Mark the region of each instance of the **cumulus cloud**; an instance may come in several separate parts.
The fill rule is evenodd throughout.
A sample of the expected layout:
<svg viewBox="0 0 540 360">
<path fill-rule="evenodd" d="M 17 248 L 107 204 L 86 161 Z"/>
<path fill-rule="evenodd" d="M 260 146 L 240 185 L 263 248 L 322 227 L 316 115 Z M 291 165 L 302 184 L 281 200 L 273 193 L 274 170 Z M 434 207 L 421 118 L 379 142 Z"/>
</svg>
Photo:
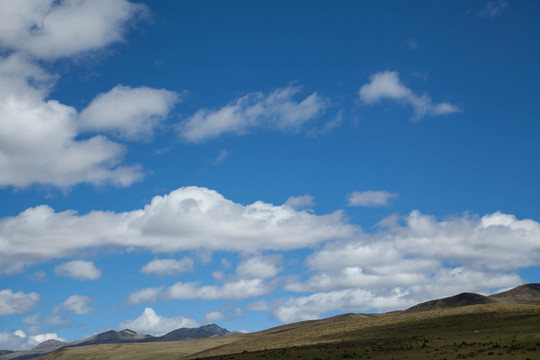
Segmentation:
<svg viewBox="0 0 540 360">
<path fill-rule="evenodd" d="M 94 302 L 93 299 L 87 296 L 79 295 L 72 295 L 53 311 L 56 313 L 60 311 L 67 312 L 72 312 L 79 315 L 92 313 L 95 310 L 89 306 L 89 302 L 90 303 Z"/>
<path fill-rule="evenodd" d="M 129 20 L 146 11 L 146 6 L 132 3 L 126 0 L 85 0 L 73 1 L 33 0 L 19 0 L 17 1 L 1 1 L 0 6 L 0 44 L 2 48 L 21 52 L 37 58 L 51 59 L 76 55 L 80 53 L 99 49 L 112 43 L 122 40 L 124 31 Z"/>
<path fill-rule="evenodd" d="M 38 65 L 40 60 L 53 60 L 98 50 L 117 41 L 121 41 L 128 22 L 146 11 L 146 6 L 123 0 L 36 1 L 32 0 L 23 0 L 14 2 L 0 1 L 0 49 L 4 55 L 0 59 L 0 186 L 25 187 L 35 183 L 66 187 L 81 183 L 101 184 L 108 183 L 120 186 L 127 186 L 142 178 L 141 168 L 137 165 L 127 166 L 122 164 L 126 150 L 125 146 L 111 141 L 101 135 L 80 138 L 81 127 L 88 130 L 113 131 L 124 137 L 133 138 L 149 132 L 169 111 L 176 98 L 173 92 L 142 87 L 133 89 L 119 86 L 95 99 L 83 114 L 81 122 L 75 109 L 48 97 L 49 91 L 58 78 Z M 118 111 L 113 123 L 108 111 L 114 101 Z M 98 116 L 112 125 L 107 129 L 97 120 Z M 125 104 L 130 100 L 135 102 L 129 107 Z M 126 130 L 128 122 L 132 130 Z"/>
<path fill-rule="evenodd" d="M 151 136 L 154 128 L 167 117 L 171 109 L 180 98 L 177 93 L 163 89 L 155 89 L 143 86 L 135 88 L 118 85 L 107 93 L 100 94 L 80 113 L 78 125 L 81 131 L 100 132 L 108 132 L 127 139 L 145 139 Z"/>
<path fill-rule="evenodd" d="M 155 303 L 158 299 L 158 295 L 165 289 L 164 285 L 159 287 L 153 287 L 141 289 L 135 291 L 131 293 L 126 301 L 127 304 L 138 304 L 151 302 Z"/>
<path fill-rule="evenodd" d="M 273 286 L 261 279 L 240 279 L 233 281 L 227 282 L 221 286 L 210 285 L 200 286 L 200 282 L 193 282 L 185 283 L 179 282 L 169 287 L 163 295 L 165 299 L 171 300 L 175 299 L 184 300 L 213 300 L 217 299 L 234 300 L 240 300 L 252 297 L 260 296 L 268 293 L 273 290 Z"/>
<path fill-rule="evenodd" d="M 285 203 L 285 204 L 290 206 L 296 209 L 308 208 L 312 208 L 315 204 L 313 195 L 307 194 L 303 194 L 305 195 L 297 196 L 293 196 L 289 197 Z"/>
<path fill-rule="evenodd" d="M 279 256 L 256 256 L 243 261 L 238 265 L 237 269 L 237 273 L 240 277 L 245 279 L 250 278 L 258 278 L 262 279 L 271 278 L 275 277 L 281 270 L 281 268 L 278 264 L 282 262 L 282 258 Z"/>
<path fill-rule="evenodd" d="M 142 174 L 138 166 L 122 166 L 121 164 L 126 150 L 124 146 L 108 140 L 100 135 L 84 139 L 77 139 L 78 134 L 76 129 L 77 111 L 72 107 L 62 104 L 55 100 L 47 100 L 48 91 L 54 82 L 54 77 L 19 55 L 15 54 L 0 60 L 0 186 L 24 187 L 34 183 L 45 183 L 63 187 L 83 182 L 96 184 L 111 183 L 122 186 L 126 186 L 141 178 Z"/>
<path fill-rule="evenodd" d="M 126 320 L 120 323 L 119 328 L 123 329 L 126 328 L 133 330 L 140 333 L 145 333 L 155 335 L 162 335 L 174 330 L 181 328 L 193 328 L 198 326 L 198 324 L 195 320 L 180 316 L 169 318 L 158 315 L 152 308 L 146 307 L 144 311 L 140 316 L 133 320 Z"/>
<path fill-rule="evenodd" d="M 347 202 L 349 206 L 357 206 L 374 207 L 378 207 L 387 206 L 390 200 L 398 196 L 397 194 L 384 191 L 366 191 L 362 192 L 357 191 L 350 193 L 347 197 Z"/>
<path fill-rule="evenodd" d="M 207 324 L 211 323 L 215 323 L 220 320 L 225 319 L 228 321 L 239 318 L 243 317 L 244 311 L 240 308 L 234 308 L 228 305 L 227 307 L 217 310 L 212 311 L 206 314 L 203 322 Z"/>
<path fill-rule="evenodd" d="M 157 259 L 150 262 L 143 267 L 141 271 L 145 274 L 168 275 L 176 275 L 181 273 L 193 271 L 193 267 L 194 263 L 193 259 L 186 257 L 180 260 L 170 259 Z"/>
<path fill-rule="evenodd" d="M 56 340 L 66 342 L 66 339 L 60 337 L 55 333 L 43 333 L 31 335 L 27 335 L 23 330 L 17 330 L 13 333 L 5 332 L 0 332 L 0 349 L 7 350 L 26 350 L 30 349 L 43 342 L 49 340 Z"/>
<path fill-rule="evenodd" d="M 362 86 L 359 92 L 360 99 L 367 104 L 372 104 L 380 102 L 381 100 L 388 99 L 404 103 L 412 106 L 415 114 L 411 120 L 416 121 L 427 115 L 436 116 L 449 114 L 462 111 L 459 107 L 446 102 L 440 103 L 434 103 L 427 94 L 419 95 L 415 94 L 412 90 L 406 87 L 400 80 L 398 72 L 387 71 L 374 74 L 370 78 L 370 82 Z"/>
<path fill-rule="evenodd" d="M 54 271 L 57 276 L 71 277 L 76 279 L 83 280 L 95 280 L 101 277 L 101 271 L 90 261 L 75 260 L 55 266 Z"/>
<path fill-rule="evenodd" d="M 25 313 L 29 312 L 40 299 L 40 295 L 34 292 L 27 293 L 21 292 L 23 291 L 14 292 L 10 289 L 5 289 L 0 291 L 0 316 L 21 313 Z"/>
<path fill-rule="evenodd" d="M 205 323 L 214 323 L 224 318 L 225 317 L 223 313 L 220 311 L 215 310 L 217 311 L 212 311 L 206 314 L 204 320 Z"/>
<path fill-rule="evenodd" d="M 384 226 L 374 234 L 361 234 L 350 239 L 328 243 L 307 258 L 305 263 L 311 273 L 307 278 L 300 277 L 289 279 L 284 290 L 312 295 L 291 298 L 264 305 L 281 321 L 291 321 L 318 317 L 326 311 L 335 310 L 381 311 L 404 308 L 426 300 L 448 296 L 467 291 L 489 294 L 494 291 L 519 285 L 524 282 L 516 271 L 523 267 L 540 265 L 540 224 L 532 220 L 518 220 L 514 216 L 498 212 L 480 217 L 466 215 L 439 220 L 432 216 L 413 211 L 409 215 L 397 218 L 393 217 L 382 222 Z M 331 302 L 337 304 L 332 308 Z"/>
<path fill-rule="evenodd" d="M 378 309 L 383 310 L 398 309 L 409 303 L 401 299 L 402 295 L 399 289 L 394 289 L 392 296 L 378 296 L 369 291 L 361 289 L 345 289 L 345 290 L 325 292 L 283 300 L 278 300 L 269 307 L 273 316 L 282 322 L 287 322 L 300 321 L 320 318 L 323 313 L 336 310 L 355 310 Z"/>
<path fill-rule="evenodd" d="M 297 101 L 293 99 L 302 89 L 298 86 L 290 86 L 276 90 L 268 95 L 258 92 L 250 93 L 233 101 L 225 106 L 217 110 L 204 109 L 200 110 L 179 125 L 178 130 L 181 137 L 187 141 L 194 142 L 201 142 L 216 138 L 227 133 L 239 135 L 244 134 L 255 128 L 263 127 L 283 131 L 298 131 L 305 123 L 322 115 L 328 106 L 328 101 L 315 93 L 310 95 L 301 101 Z"/>
<path fill-rule="evenodd" d="M 315 246 L 324 241 L 348 236 L 356 231 L 356 227 L 345 222 L 341 211 L 320 215 L 295 210 L 288 206 L 277 206 L 259 201 L 249 205 L 241 205 L 225 198 L 215 191 L 197 187 L 183 187 L 167 195 L 154 197 L 151 202 L 142 209 L 122 213 L 95 211 L 80 216 L 74 211 L 57 212 L 45 205 L 27 209 L 17 216 L 0 219 L 0 269 L 5 273 L 14 273 L 33 263 L 71 256 L 85 249 L 105 246 L 147 249 L 156 252 L 170 252 L 190 250 L 221 250 L 247 253 L 265 250 L 289 250 Z"/>
</svg>

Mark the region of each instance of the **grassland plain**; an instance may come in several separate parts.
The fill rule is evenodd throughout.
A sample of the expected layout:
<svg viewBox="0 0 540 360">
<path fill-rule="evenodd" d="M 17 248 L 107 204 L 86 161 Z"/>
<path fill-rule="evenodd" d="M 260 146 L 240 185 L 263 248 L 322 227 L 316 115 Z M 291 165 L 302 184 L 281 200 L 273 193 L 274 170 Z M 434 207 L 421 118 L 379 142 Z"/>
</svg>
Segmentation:
<svg viewBox="0 0 540 360">
<path fill-rule="evenodd" d="M 307 359 L 312 360 L 335 359 L 471 359 L 521 359 L 540 360 L 540 306 L 500 302 L 413 313 L 398 312 L 379 315 L 347 314 L 331 318 L 290 324 L 255 333 L 166 343 L 114 344 L 66 348 L 41 358 L 47 360 L 128 359 L 132 360 L 155 359 L 176 359 L 180 360 L 195 359 L 231 360 L 238 359 Z"/>
</svg>

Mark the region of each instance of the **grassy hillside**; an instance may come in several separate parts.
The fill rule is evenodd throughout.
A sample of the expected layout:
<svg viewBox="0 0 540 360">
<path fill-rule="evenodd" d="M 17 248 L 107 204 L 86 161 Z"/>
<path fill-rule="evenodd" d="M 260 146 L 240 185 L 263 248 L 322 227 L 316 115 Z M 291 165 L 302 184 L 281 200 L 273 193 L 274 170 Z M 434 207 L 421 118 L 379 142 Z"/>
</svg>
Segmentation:
<svg viewBox="0 0 540 360">
<path fill-rule="evenodd" d="M 40 358 L 50 360 L 54 359 L 65 360 L 89 360 L 93 359 L 100 360 L 175 360 L 183 356 L 203 351 L 209 348 L 227 344 L 241 339 L 244 335 L 231 335 L 212 338 L 165 342 L 143 343 L 105 344 L 65 348 Z"/>
<path fill-rule="evenodd" d="M 540 306 L 499 302 L 414 313 L 396 313 L 381 315 L 346 314 L 328 319 L 291 324 L 252 334 L 165 343 L 103 345 L 64 349 L 42 358 L 47 360 L 56 359 L 128 359 L 132 360 L 153 359 L 188 359 L 205 358 L 230 360 L 237 359 L 307 359 L 311 360 L 352 358 L 357 359 L 452 359 L 468 358 L 479 359 L 540 359 Z"/>
</svg>

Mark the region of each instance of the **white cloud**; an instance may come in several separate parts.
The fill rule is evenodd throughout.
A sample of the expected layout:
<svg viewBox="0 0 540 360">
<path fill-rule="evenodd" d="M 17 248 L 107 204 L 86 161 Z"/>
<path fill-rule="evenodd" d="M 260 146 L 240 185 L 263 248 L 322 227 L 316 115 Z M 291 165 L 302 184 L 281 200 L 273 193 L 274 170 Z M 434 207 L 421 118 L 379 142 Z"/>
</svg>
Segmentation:
<svg viewBox="0 0 540 360">
<path fill-rule="evenodd" d="M 163 89 L 155 89 L 143 86 L 135 88 L 118 85 L 107 93 L 100 94 L 80 113 L 78 126 L 81 131 L 100 132 L 108 132 L 127 139 L 145 139 L 151 136 L 154 128 L 160 124 L 168 115 L 172 108 L 179 99 L 179 95 L 174 92 Z"/>
<path fill-rule="evenodd" d="M 367 104 L 373 104 L 385 99 L 389 99 L 411 105 L 413 107 L 415 115 L 411 120 L 416 121 L 424 116 L 429 115 L 435 116 L 448 114 L 462 111 L 459 107 L 446 102 L 442 103 L 434 103 L 428 95 L 424 94 L 420 96 L 416 94 L 410 89 L 403 85 L 399 78 L 399 73 L 390 71 L 384 71 L 372 75 L 368 84 L 363 85 L 359 91 L 360 99 Z"/>
<path fill-rule="evenodd" d="M 244 311 L 240 308 L 233 308 L 229 306 L 222 309 L 212 311 L 206 314 L 203 321 L 205 324 L 214 323 L 220 320 L 225 319 L 228 321 L 239 318 L 243 317 Z"/>
<path fill-rule="evenodd" d="M 181 137 L 189 142 L 200 142 L 216 138 L 227 133 L 239 135 L 244 134 L 255 128 L 261 127 L 286 131 L 298 131 L 305 123 L 322 115 L 328 106 L 328 101 L 314 93 L 299 102 L 292 99 L 302 89 L 298 86 L 289 86 L 265 95 L 260 92 L 250 93 L 233 101 L 225 106 L 217 110 L 202 109 L 198 111 L 188 119 L 179 125 L 178 130 Z"/>
<path fill-rule="evenodd" d="M 194 263 L 193 259 L 186 257 L 180 260 L 170 259 L 157 259 L 152 261 L 147 264 L 142 268 L 142 272 L 147 275 L 151 274 L 162 275 L 176 275 L 181 273 L 193 271 L 193 267 Z"/>
<path fill-rule="evenodd" d="M 159 287 L 154 287 L 146 288 L 135 291 L 131 293 L 126 301 L 127 304 L 138 304 L 151 302 L 155 303 L 157 300 L 159 294 L 165 289 L 164 285 Z"/>
<path fill-rule="evenodd" d="M 297 196 L 293 196 L 289 197 L 285 203 L 287 205 L 292 207 L 293 208 L 298 209 L 307 208 L 311 208 L 315 205 L 314 198 L 312 195 L 308 194 L 303 194 L 305 195 Z"/>
<path fill-rule="evenodd" d="M 397 194 L 384 191 L 369 191 L 361 192 L 355 191 L 347 196 L 347 201 L 349 206 L 357 206 L 374 207 L 378 207 L 387 206 L 390 200 L 398 196 Z"/>
<path fill-rule="evenodd" d="M 20 0 L 16 1 L 0 1 L 0 45 L 5 49 L 19 51 L 38 58 L 51 59 L 75 55 L 83 52 L 96 50 L 123 39 L 123 35 L 128 20 L 145 11 L 145 6 L 131 3 L 126 0 L 89 0 L 67 1 L 39 0 Z"/>
<path fill-rule="evenodd" d="M 261 279 L 272 278 L 276 276 L 282 269 L 278 264 L 282 262 L 282 258 L 279 256 L 256 256 L 248 259 L 240 263 L 237 268 L 237 273 L 241 278 L 246 279 L 250 279 L 257 278 Z"/>
<path fill-rule="evenodd" d="M 95 310 L 87 304 L 94 302 L 93 299 L 87 296 L 79 295 L 72 295 L 53 311 L 56 313 L 60 311 L 67 312 L 72 312 L 79 315 L 92 313 Z"/>
<path fill-rule="evenodd" d="M 79 215 L 73 211 L 56 212 L 48 206 L 29 208 L 17 216 L 0 219 L 0 269 L 5 273 L 14 273 L 33 263 L 71 256 L 85 249 L 105 246 L 146 249 L 157 252 L 172 252 L 190 250 L 212 251 L 221 250 L 247 253 L 265 250 L 288 250 L 315 246 L 324 241 L 349 236 L 358 228 L 344 222 L 343 215 L 340 211 L 324 215 L 317 215 L 302 211 L 297 211 L 288 206 L 276 206 L 258 201 L 249 205 L 243 205 L 232 202 L 216 192 L 205 188 L 185 187 L 174 191 L 167 195 L 154 197 L 151 202 L 142 209 L 121 213 L 94 211 L 84 215 Z"/>
<path fill-rule="evenodd" d="M 399 289 L 392 290 L 388 296 L 378 296 L 369 291 L 361 289 L 345 289 L 345 290 L 325 292 L 284 300 L 276 301 L 271 307 L 271 311 L 273 316 L 282 322 L 287 322 L 300 321 L 320 318 L 323 313 L 334 310 L 349 311 L 359 311 L 369 309 L 389 310 L 402 308 L 410 304 L 402 299 L 403 295 Z"/>
<path fill-rule="evenodd" d="M 287 299 L 264 305 L 281 321 L 291 321 L 317 317 L 329 310 L 365 311 L 374 310 L 381 311 L 404 308 L 426 300 L 448 296 L 467 291 L 488 294 L 496 290 L 514 287 L 524 282 L 516 271 L 521 268 L 540 265 L 540 224 L 532 220 L 518 220 L 513 216 L 498 212 L 480 217 L 465 215 L 442 220 L 414 211 L 407 216 L 392 218 L 382 222 L 385 226 L 374 234 L 361 234 L 351 239 L 328 243 L 306 259 L 306 264 L 311 273 L 306 279 L 299 277 L 289 279 L 284 288 L 289 291 L 313 294 L 296 298 Z"/>
<path fill-rule="evenodd" d="M 193 328 L 198 326 L 198 323 L 194 320 L 180 316 L 169 318 L 158 315 L 156 313 L 152 308 L 146 307 L 143 313 L 137 318 L 133 320 L 124 320 L 118 327 L 122 329 L 127 328 L 140 333 L 145 333 L 155 335 L 162 335 L 174 330 L 181 328 Z"/>
<path fill-rule="evenodd" d="M 175 299 L 188 300 L 213 300 L 217 299 L 234 300 L 239 300 L 266 294 L 272 291 L 274 287 L 260 279 L 238 279 L 238 280 L 227 282 L 221 286 L 210 285 L 200 286 L 198 282 L 193 282 L 185 283 L 179 282 L 169 287 L 163 295 L 165 299 L 171 300 Z"/>
<path fill-rule="evenodd" d="M 488 17 L 492 18 L 497 17 L 501 14 L 503 9 L 508 5 L 507 1 L 500 0 L 498 1 L 490 1 L 486 3 L 483 9 L 479 13 L 481 17 Z"/>
<path fill-rule="evenodd" d="M 77 111 L 72 107 L 64 105 L 55 100 L 46 100 L 49 87 L 53 84 L 54 78 L 43 70 L 27 61 L 19 55 L 13 55 L 0 61 L 0 186 L 24 187 L 34 183 L 44 183 L 64 187 L 83 182 L 96 184 L 109 183 L 126 186 L 143 177 L 138 166 L 120 166 L 125 152 L 124 146 L 110 141 L 100 135 L 78 141 L 76 127 Z"/>
<path fill-rule="evenodd" d="M 226 160 L 230 155 L 231 152 L 230 151 L 226 149 L 222 149 L 219 154 L 215 160 L 215 164 L 219 164 Z"/>
<path fill-rule="evenodd" d="M 71 277 L 76 279 L 83 280 L 95 280 L 101 277 L 101 271 L 90 261 L 75 260 L 55 266 L 54 271 L 57 276 Z"/>
<path fill-rule="evenodd" d="M 66 339 L 60 337 L 55 333 L 42 333 L 29 336 L 22 330 L 17 330 L 13 333 L 5 332 L 0 332 L 0 349 L 7 350 L 28 350 L 45 341 L 50 340 L 66 341 Z"/>
<path fill-rule="evenodd" d="M 224 318 L 226 316 L 220 311 L 213 311 L 206 314 L 204 320 L 205 323 L 214 323 Z"/>
<path fill-rule="evenodd" d="M 16 2 L 0 1 L 0 48 L 6 56 L 0 58 L 0 186 L 25 187 L 35 183 L 66 187 L 81 183 L 101 184 L 106 183 L 122 186 L 127 186 L 143 177 L 139 166 L 125 166 L 121 164 L 126 150 L 124 146 L 108 140 L 101 135 L 79 139 L 77 110 L 48 97 L 49 91 L 58 78 L 37 65 L 40 59 L 52 60 L 97 50 L 122 39 L 128 21 L 146 11 L 146 6 L 122 0 L 79 0 L 75 1 L 31 0 L 21 0 Z M 145 112 L 152 119 L 163 116 L 161 109 L 142 106 L 140 99 L 130 111 L 132 123 L 137 119 L 137 125 L 148 123 L 148 119 L 140 115 Z M 118 108 L 123 110 L 122 119 L 128 118 L 122 97 L 118 102 Z M 103 107 L 97 106 L 100 114 L 104 114 Z M 144 88 L 146 94 L 154 90 Z"/>
<path fill-rule="evenodd" d="M 29 312 L 40 299 L 40 295 L 34 292 L 27 293 L 21 292 L 23 291 L 14 292 L 10 289 L 0 290 L 0 316 L 21 313 L 25 313 Z"/>
</svg>

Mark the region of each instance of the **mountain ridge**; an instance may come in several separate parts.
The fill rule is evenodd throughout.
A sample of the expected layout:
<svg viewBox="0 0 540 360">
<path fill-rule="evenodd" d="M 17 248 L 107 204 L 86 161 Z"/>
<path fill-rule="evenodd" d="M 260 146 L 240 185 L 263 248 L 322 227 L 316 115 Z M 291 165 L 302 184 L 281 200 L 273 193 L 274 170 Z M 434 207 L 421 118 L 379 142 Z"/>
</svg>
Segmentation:
<svg viewBox="0 0 540 360">
<path fill-rule="evenodd" d="M 64 348 L 94 345 L 132 343 L 157 342 L 164 342 L 193 339 L 198 339 L 207 337 L 222 336 L 232 333 L 231 332 L 215 324 L 210 324 L 195 328 L 182 328 L 171 331 L 161 336 L 154 336 L 147 334 L 141 334 L 129 329 L 125 329 L 120 331 L 110 330 L 90 336 L 86 338 L 66 343 L 58 340 L 48 340 L 37 345 L 33 348 L 29 350 L 14 351 L 0 350 L 0 360 L 24 360 L 37 358 Z"/>
</svg>

